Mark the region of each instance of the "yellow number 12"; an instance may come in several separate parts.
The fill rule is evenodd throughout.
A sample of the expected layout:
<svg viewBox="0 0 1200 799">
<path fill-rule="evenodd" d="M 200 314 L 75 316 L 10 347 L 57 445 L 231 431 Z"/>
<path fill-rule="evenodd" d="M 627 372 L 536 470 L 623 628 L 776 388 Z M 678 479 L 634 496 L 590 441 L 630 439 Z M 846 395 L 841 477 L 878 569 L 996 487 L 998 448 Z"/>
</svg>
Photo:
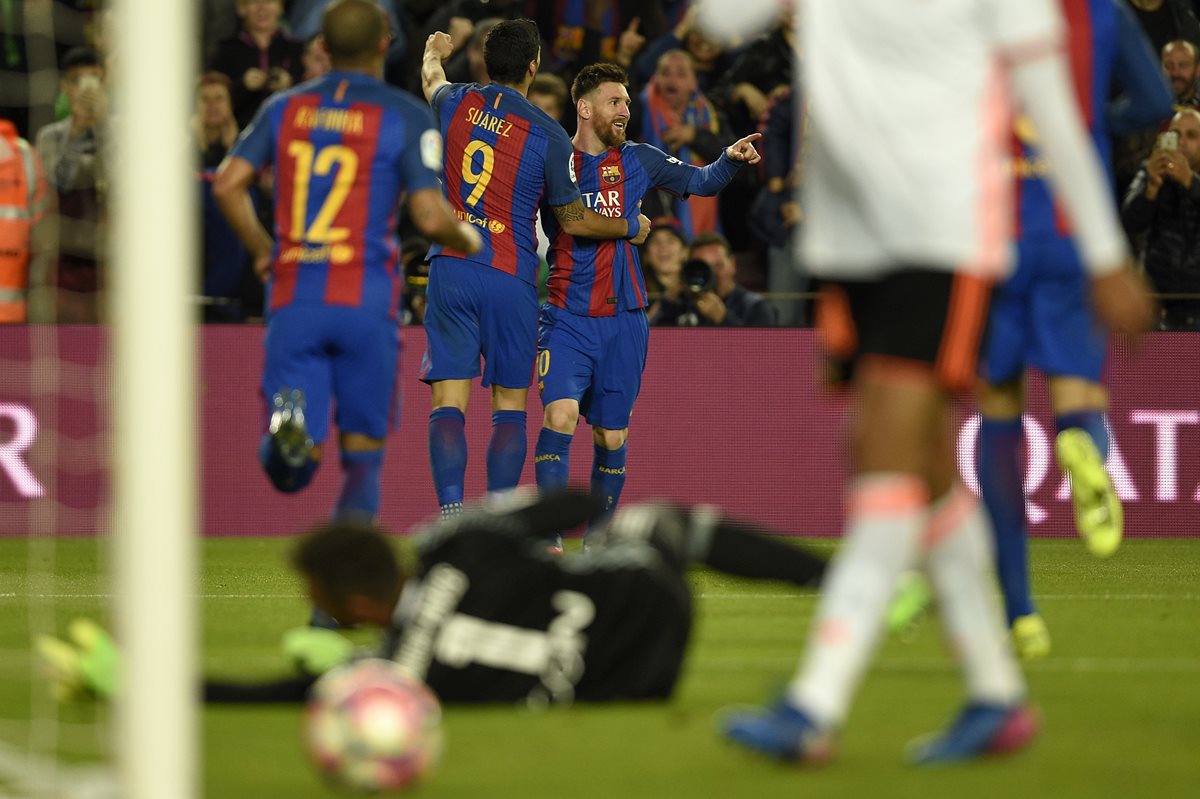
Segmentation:
<svg viewBox="0 0 1200 799">
<path fill-rule="evenodd" d="M 353 186 L 357 172 L 358 156 L 352 149 L 341 145 L 328 145 L 316 151 L 312 143 L 305 141 L 290 141 L 287 154 L 295 160 L 293 197 L 291 219 L 291 236 L 293 240 L 323 244 L 341 241 L 349 238 L 349 229 L 344 227 L 331 227 Z M 336 164 L 338 168 L 334 183 L 311 226 L 306 229 L 306 222 L 309 187 L 313 174 L 321 176 L 330 174 Z"/>
<path fill-rule="evenodd" d="M 477 205 L 491 179 L 494 162 L 494 150 L 492 146 L 483 141 L 473 140 L 466 147 L 463 154 L 461 171 L 463 180 L 474 187 L 465 202 L 473 206 Z M 474 154 L 481 151 L 483 155 L 481 167 L 477 172 L 474 167 Z"/>
</svg>

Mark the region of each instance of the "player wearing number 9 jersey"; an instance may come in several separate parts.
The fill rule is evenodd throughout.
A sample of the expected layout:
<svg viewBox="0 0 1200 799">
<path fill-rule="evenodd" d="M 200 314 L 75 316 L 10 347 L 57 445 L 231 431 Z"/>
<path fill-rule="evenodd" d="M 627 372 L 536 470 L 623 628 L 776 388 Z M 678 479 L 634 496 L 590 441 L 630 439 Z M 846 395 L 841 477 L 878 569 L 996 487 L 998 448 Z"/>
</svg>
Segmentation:
<svg viewBox="0 0 1200 799">
<path fill-rule="evenodd" d="M 449 35 L 437 31 L 428 38 L 422 68 L 423 91 L 435 110 L 445 140 L 444 189 L 457 217 L 478 229 L 485 246 L 474 256 L 452 246 L 432 248 L 425 323 L 427 346 L 420 377 L 432 387 L 429 441 L 433 480 L 443 515 L 452 515 L 463 507 L 466 460 L 465 415 L 472 379 L 481 375 L 480 358 L 484 360 L 482 384 L 491 387 L 493 424 L 487 456 L 487 490 L 493 496 L 505 493 L 518 484 L 526 455 L 525 405 L 536 352 L 537 317 L 535 217 L 540 200 L 548 203 L 559 225 L 571 235 L 591 238 L 644 240 L 650 222 L 633 206 L 614 219 L 585 208 L 571 168 L 572 144 L 561 126 L 525 98 L 540 63 L 540 34 L 530 20 L 509 20 L 492 27 L 484 42 L 484 59 L 492 84 L 449 84 L 441 63 L 454 49 Z"/>
<path fill-rule="evenodd" d="M 609 512 L 617 505 L 625 480 L 627 435 L 632 406 L 639 392 L 647 353 L 646 290 L 636 248 L 625 242 L 588 240 L 568 235 L 547 215 L 542 216 L 552 247 L 549 301 L 541 308 L 538 349 L 539 390 L 544 408 L 544 421 L 535 452 L 535 471 L 539 489 L 545 493 L 567 486 L 570 446 L 581 412 L 592 426 L 594 450 L 591 484 L 593 493 L 603 499 Z M 649 144 L 625 142 L 630 103 L 625 70 L 615 64 L 599 63 L 583 68 L 571 86 L 577 114 L 577 131 L 574 138 L 574 167 L 586 205 L 602 213 L 620 217 L 640 205 L 642 198 L 653 189 L 663 189 L 681 197 L 714 195 L 734 179 L 740 163 L 758 163 L 759 155 L 751 143 L 762 136 L 756 133 L 734 143 L 714 162 L 702 168 L 683 163 Z"/>
<path fill-rule="evenodd" d="M 260 445 L 260 459 L 273 484 L 283 492 L 298 491 L 310 481 L 320 459 L 332 398 L 335 405 L 344 480 L 335 514 L 373 517 L 378 509 L 384 440 L 393 416 L 399 344 L 396 313 L 401 283 L 395 234 L 395 210 L 405 191 L 414 221 L 425 236 L 464 251 L 478 250 L 480 238 L 473 228 L 457 221 L 440 193 L 436 170 L 441 167 L 441 138 L 427 109 L 409 94 L 386 86 L 380 79 L 389 37 L 384 13 L 370 0 L 338 0 L 325 11 L 321 30 L 335 71 L 272 97 L 245 130 L 219 171 L 214 191 L 225 215 L 255 258 L 260 275 L 266 272 L 268 307 L 262 394 L 271 400 L 273 413 Z M 259 170 L 273 163 L 276 205 L 274 242 L 255 216 L 247 191 Z"/>
</svg>

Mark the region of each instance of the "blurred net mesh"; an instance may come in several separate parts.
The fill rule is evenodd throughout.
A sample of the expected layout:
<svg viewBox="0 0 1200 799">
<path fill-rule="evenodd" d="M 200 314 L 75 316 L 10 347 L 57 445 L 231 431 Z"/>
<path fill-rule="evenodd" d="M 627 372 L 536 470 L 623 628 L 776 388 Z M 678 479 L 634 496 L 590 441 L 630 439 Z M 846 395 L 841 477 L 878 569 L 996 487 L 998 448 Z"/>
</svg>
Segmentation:
<svg viewBox="0 0 1200 799">
<path fill-rule="evenodd" d="M 108 467 L 110 460 L 110 372 L 107 339 L 92 325 L 0 325 L 0 551 L 0 797 L 99 797 L 116 795 L 107 766 L 111 751 L 106 708 L 98 704 L 60 705 L 34 653 L 33 642 L 40 636 L 62 636 L 69 620 L 79 615 L 107 619 L 110 592 L 102 547 L 111 527 Z M 68 5 L 47 0 L 0 0 L 0 118 L 15 125 L 18 135 L 35 145 L 37 134 L 61 115 L 59 61 L 71 47 L 92 44 L 98 10 L 87 4 Z M 56 308 L 51 288 L 59 253 L 60 227 L 54 189 L 47 187 L 48 209 L 36 229 L 28 302 L 31 322 L 54 321 Z"/>
</svg>

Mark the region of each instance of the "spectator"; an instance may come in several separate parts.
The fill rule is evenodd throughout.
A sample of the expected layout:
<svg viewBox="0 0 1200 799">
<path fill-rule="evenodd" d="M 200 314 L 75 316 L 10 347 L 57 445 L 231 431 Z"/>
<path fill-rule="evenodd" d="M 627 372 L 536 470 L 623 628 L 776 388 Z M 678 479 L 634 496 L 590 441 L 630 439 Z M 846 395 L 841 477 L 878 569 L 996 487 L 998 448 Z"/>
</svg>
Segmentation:
<svg viewBox="0 0 1200 799">
<path fill-rule="evenodd" d="M 1164 47 L 1173 40 L 1184 39 L 1196 44 L 1200 42 L 1200 23 L 1187 0 L 1129 0 L 1129 4 L 1132 8 L 1141 26 L 1146 33 L 1155 51 L 1161 53 Z"/>
<path fill-rule="evenodd" d="M 1177 107 L 1200 106 L 1200 98 L 1197 94 L 1197 80 L 1200 75 L 1200 62 L 1198 62 L 1196 45 L 1185 39 L 1175 39 L 1164 44 L 1159 51 L 1162 70 L 1170 82 Z M 1157 131 L 1141 129 L 1121 135 L 1115 128 L 1112 150 L 1113 173 L 1118 195 L 1123 196 L 1143 162 L 1145 154 L 1153 147 Z M 1162 130 L 1166 129 L 1169 119 L 1162 119 Z"/>
<path fill-rule="evenodd" d="M 542 55 L 545 68 L 560 75 L 570 84 L 579 68 L 601 60 L 629 66 L 647 38 L 657 38 L 666 28 L 659 3 L 647 3 L 636 0 L 535 0 L 530 7 L 534 9 L 533 17 L 547 43 Z"/>
<path fill-rule="evenodd" d="M 29 321 L 30 264 L 36 249 L 35 231 L 44 213 L 47 199 L 47 187 L 40 160 L 32 146 L 17 134 L 15 124 L 0 118 L 0 324 L 18 324 Z"/>
<path fill-rule="evenodd" d="M 207 72 L 198 80 L 196 97 L 197 109 L 192 121 L 193 134 L 199 154 L 198 186 L 200 190 L 202 219 L 202 290 L 205 301 L 203 316 L 204 322 L 237 322 L 261 310 L 262 289 L 259 282 L 253 274 L 250 256 L 216 205 L 212 191 L 214 172 L 233 145 L 239 131 L 233 116 L 231 94 L 232 85 L 228 77 L 218 72 Z M 255 206 L 261 206 L 261 198 L 256 190 L 251 193 Z"/>
<path fill-rule="evenodd" d="M 496 16 L 481 20 L 472 26 L 472 31 L 464 48 L 457 49 L 454 55 L 443 65 L 449 81 L 461 83 L 474 83 L 485 85 L 491 82 L 483 55 L 484 42 L 491 29 L 504 20 Z"/>
<path fill-rule="evenodd" d="M 762 295 L 747 290 L 736 282 L 736 263 L 728 239 L 717 233 L 706 233 L 698 236 L 692 241 L 689 254 L 690 258 L 706 263 L 713 271 L 714 280 L 712 290 L 700 293 L 695 299 L 695 306 L 700 318 L 700 324 L 730 327 L 772 327 L 778 324 L 776 311 Z"/>
<path fill-rule="evenodd" d="M 57 200 L 59 254 L 50 279 L 55 288 L 55 316 L 59 322 L 92 323 L 99 321 L 100 311 L 99 295 L 104 283 L 106 189 L 105 158 L 108 124 L 108 95 L 104 84 L 105 70 L 98 53 L 90 48 L 73 48 L 63 57 L 61 87 L 68 99 L 69 117 L 41 128 L 36 139 L 36 147 Z"/>
<path fill-rule="evenodd" d="M 669 50 L 683 49 L 691 56 L 698 87 L 701 92 L 710 92 L 717 76 L 721 75 L 731 64 L 730 55 L 722 48 L 721 44 L 695 25 L 696 10 L 693 6 L 672 29 L 643 48 L 637 58 L 630 76 L 638 86 L 643 86 L 654 74 L 659 58 Z"/>
<path fill-rule="evenodd" d="M 661 55 L 655 74 L 631 109 L 630 138 L 652 144 L 686 164 L 703 166 L 716 160 L 733 139 L 721 132 L 726 128 L 718 109 L 698 90 L 690 56 L 682 50 L 673 50 Z M 684 200 L 657 190 L 646 196 L 644 211 L 653 218 L 662 215 L 674 217 L 680 221 L 684 235 L 688 237 L 720 229 L 717 197 L 692 196 Z"/>
<path fill-rule="evenodd" d="M 477 27 L 486 20 L 494 24 L 493 19 L 514 19 L 521 18 L 524 4 L 515 0 L 493 0 L 486 2 L 479 0 L 449 0 L 428 15 L 414 37 L 410 41 L 406 86 L 419 95 L 421 91 L 420 73 L 421 59 L 428 36 L 436 32 L 446 32 L 451 38 L 453 53 L 442 65 L 448 76 L 454 75 L 455 82 L 477 82 L 465 68 L 465 49 L 472 43 Z M 476 43 L 482 52 L 482 35 Z"/>
<path fill-rule="evenodd" d="M 1162 48 L 1161 55 L 1162 68 L 1169 81 L 1175 97 L 1176 104 L 1182 106 L 1189 105 L 1194 107 L 1200 105 L 1200 101 L 1197 97 L 1197 46 L 1191 42 L 1181 38 L 1170 42 Z"/>
<path fill-rule="evenodd" d="M 652 302 L 646 311 L 650 325 L 665 325 L 672 326 L 689 323 L 693 320 L 678 321 L 689 309 L 683 293 L 682 267 L 687 258 L 688 243 L 677 220 L 669 217 L 659 217 L 654 220 L 652 230 L 643 247 L 643 265 L 648 294 Z"/>
<path fill-rule="evenodd" d="M 324 70 L 308 73 L 311 46 L 320 33 L 322 13 L 333 0 L 292 0 L 288 3 L 287 22 L 290 35 L 296 40 L 309 43 L 304 52 L 306 80 L 322 75 L 329 71 L 328 55 L 320 56 L 313 66 L 319 67 L 323 58 Z M 391 82 L 398 82 L 393 78 L 400 78 L 404 70 L 408 44 L 403 15 L 404 0 L 377 0 L 377 4 L 386 12 L 392 37 L 385 59 L 385 78 Z"/>
<path fill-rule="evenodd" d="M 568 103 L 569 95 L 566 83 L 559 77 L 551 73 L 539 73 L 534 79 L 529 88 L 527 99 L 554 119 L 562 123 L 564 111 Z"/>
<path fill-rule="evenodd" d="M 302 77 L 303 45 L 285 33 L 279 25 L 283 8 L 282 0 L 237 0 L 237 13 L 241 20 L 242 29 L 237 36 L 223 41 L 211 63 L 211 69 L 224 73 L 232 81 L 234 114 L 240 128 L 245 127 L 264 100 L 273 93 L 290 87 Z"/>
<path fill-rule="evenodd" d="M 238 0 L 202 0 L 202 62 L 208 64 L 213 61 L 222 42 L 238 35 L 239 27 L 236 10 Z"/>
<path fill-rule="evenodd" d="M 735 133 L 743 134 L 756 129 L 758 120 L 767 109 L 773 96 L 790 86 L 793 79 L 795 44 L 792 19 L 792 11 L 781 12 L 779 21 L 773 29 L 747 45 L 711 91 L 711 98 L 726 112 Z"/>
<path fill-rule="evenodd" d="M 197 108 L 192 120 L 193 135 L 200 151 L 202 168 L 215 170 L 236 139 L 239 129 L 232 111 L 232 83 L 226 75 L 218 72 L 207 72 L 199 78 L 196 98 Z"/>
<path fill-rule="evenodd" d="M 1122 207 L 1122 218 L 1127 232 L 1133 237 L 1146 236 L 1141 256 L 1147 274 L 1160 294 L 1200 293 L 1200 176 L 1200 111 L 1188 107 L 1178 112 L 1171 122 L 1168 134 L 1162 136 L 1131 184 Z M 1160 330 L 1200 330 L 1200 299 L 1168 298 L 1161 299 Z M 1178 136 L 1177 147 L 1171 147 L 1164 137 L 1172 133 Z"/>
<path fill-rule="evenodd" d="M 302 61 L 303 70 L 302 81 L 308 81 L 324 75 L 332 69 L 328 53 L 319 34 L 308 39 L 303 50 Z"/>
<path fill-rule="evenodd" d="M 751 233 L 759 242 L 767 246 L 768 287 L 771 292 L 793 294 L 804 292 L 808 287 L 808 279 L 794 257 L 793 236 L 801 219 L 801 210 L 797 195 L 800 178 L 800 141 L 803 126 L 796 121 L 799 114 L 798 103 L 789 90 L 778 95 L 771 105 L 764 120 L 763 131 L 764 167 L 766 182 L 757 195 L 748 216 Z M 796 298 L 776 299 L 780 324 L 784 326 L 803 326 L 807 320 L 807 302 Z"/>
</svg>

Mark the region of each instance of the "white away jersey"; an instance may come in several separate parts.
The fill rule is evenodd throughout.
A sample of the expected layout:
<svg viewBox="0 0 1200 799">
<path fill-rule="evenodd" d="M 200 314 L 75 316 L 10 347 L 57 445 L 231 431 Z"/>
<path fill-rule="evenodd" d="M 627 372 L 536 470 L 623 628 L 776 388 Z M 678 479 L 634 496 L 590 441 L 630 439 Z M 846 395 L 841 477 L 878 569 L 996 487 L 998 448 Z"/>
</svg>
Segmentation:
<svg viewBox="0 0 1200 799">
<path fill-rule="evenodd" d="M 802 48 L 811 137 L 804 182 L 805 223 L 801 239 L 802 258 L 811 272 L 826 277 L 869 279 L 904 265 L 988 275 L 1001 274 L 1008 268 L 1012 213 L 1011 186 L 1005 168 L 1011 130 L 1011 102 L 1005 74 L 1007 62 L 1057 46 L 1063 34 L 1057 6 L 1049 0 L 810 0 L 803 4 Z"/>
</svg>

